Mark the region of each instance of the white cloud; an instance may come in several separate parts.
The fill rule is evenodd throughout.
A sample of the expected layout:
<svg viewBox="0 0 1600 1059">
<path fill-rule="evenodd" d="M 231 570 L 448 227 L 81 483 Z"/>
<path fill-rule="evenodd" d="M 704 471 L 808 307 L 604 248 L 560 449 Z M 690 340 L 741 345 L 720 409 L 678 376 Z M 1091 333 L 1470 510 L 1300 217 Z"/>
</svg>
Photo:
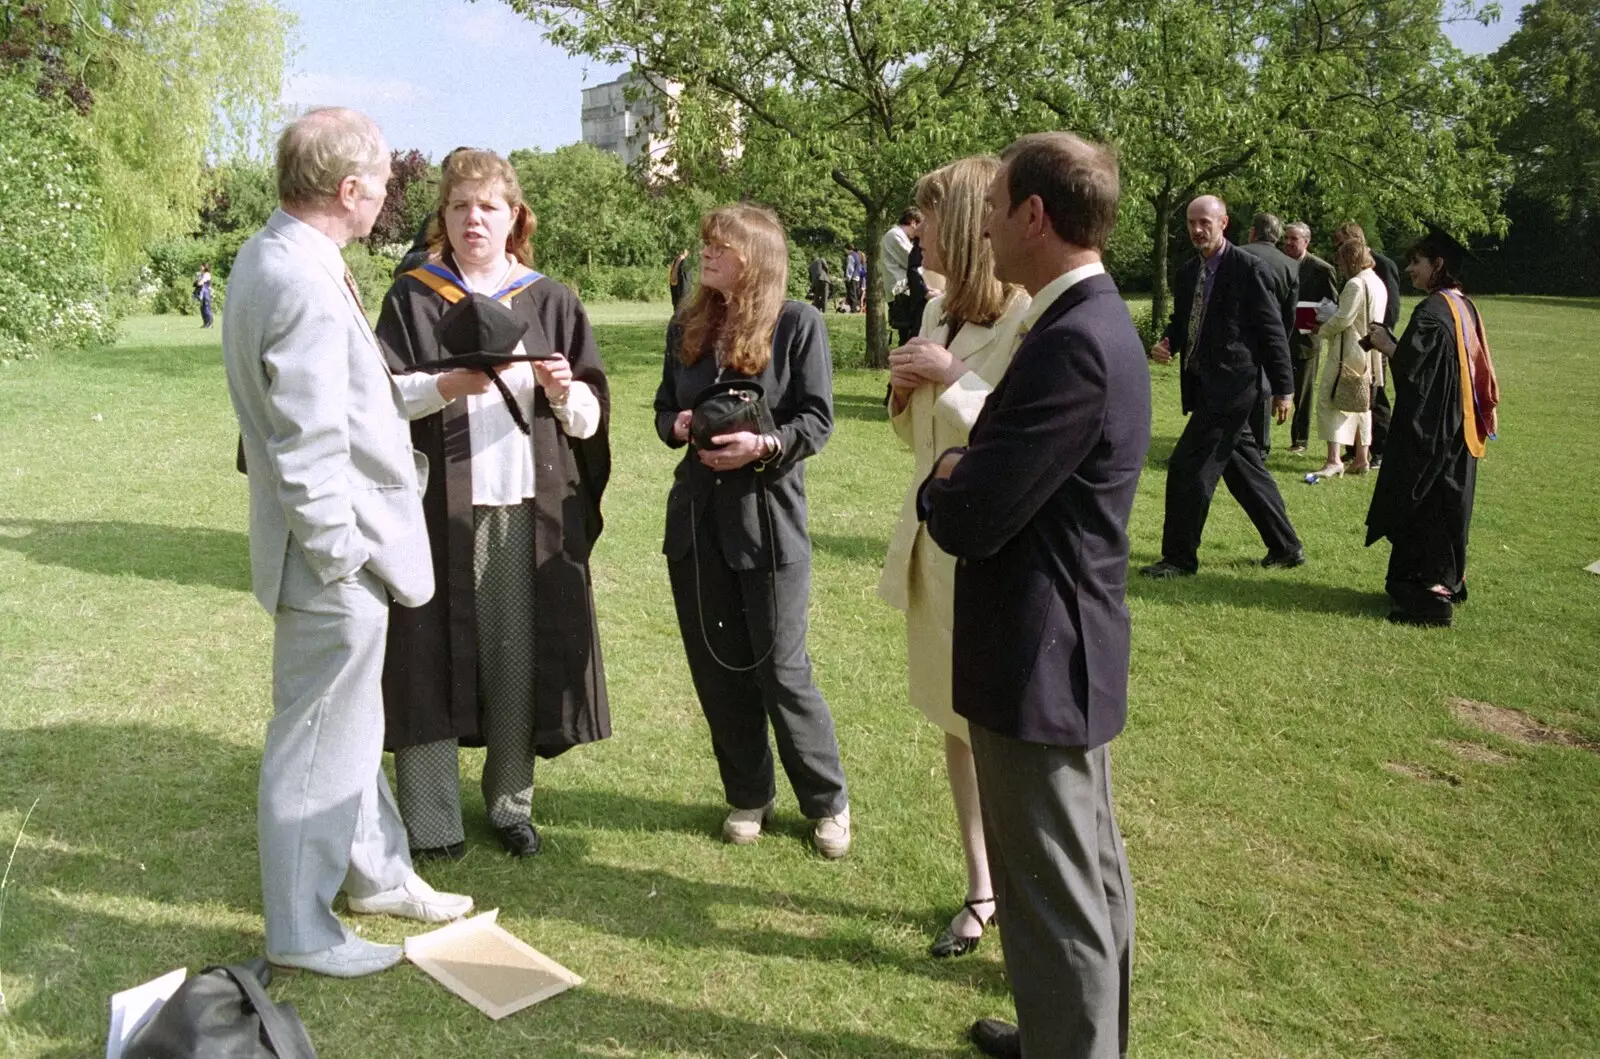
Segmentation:
<svg viewBox="0 0 1600 1059">
<path fill-rule="evenodd" d="M 387 105 L 419 103 L 436 98 L 439 94 L 435 88 L 398 78 L 377 78 L 312 71 L 299 71 L 290 76 L 283 87 L 282 102 L 294 106 L 329 105 L 345 106 L 360 110 L 374 110 Z"/>
</svg>

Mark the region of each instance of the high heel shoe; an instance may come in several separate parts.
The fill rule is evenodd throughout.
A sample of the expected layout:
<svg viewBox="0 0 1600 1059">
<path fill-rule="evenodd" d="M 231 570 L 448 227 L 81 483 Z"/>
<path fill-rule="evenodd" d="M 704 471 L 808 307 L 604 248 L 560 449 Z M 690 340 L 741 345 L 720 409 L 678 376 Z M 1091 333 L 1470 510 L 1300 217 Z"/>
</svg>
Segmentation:
<svg viewBox="0 0 1600 1059">
<path fill-rule="evenodd" d="M 980 934 L 968 937 L 955 934 L 951 926 L 947 926 L 930 948 L 930 955 L 934 958 L 953 958 L 969 954 L 977 949 L 982 937 L 982 930 L 986 928 L 993 917 L 993 912 L 987 920 L 977 913 L 977 906 L 994 904 L 995 899 L 991 897 L 986 899 L 968 900 L 963 903 L 963 910 L 972 916 L 979 924 Z"/>
<path fill-rule="evenodd" d="M 1305 476 L 1304 481 L 1308 484 L 1317 484 L 1324 479 L 1338 477 L 1344 475 L 1346 468 L 1342 463 L 1338 465 L 1326 465 L 1322 468 Z"/>
</svg>

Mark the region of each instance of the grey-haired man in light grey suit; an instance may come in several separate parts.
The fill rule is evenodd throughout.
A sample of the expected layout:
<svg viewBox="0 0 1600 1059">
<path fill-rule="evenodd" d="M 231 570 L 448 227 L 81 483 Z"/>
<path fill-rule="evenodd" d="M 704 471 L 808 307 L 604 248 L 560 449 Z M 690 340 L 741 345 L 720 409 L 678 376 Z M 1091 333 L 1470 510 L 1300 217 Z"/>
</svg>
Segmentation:
<svg viewBox="0 0 1600 1059">
<path fill-rule="evenodd" d="M 342 244 L 368 234 L 385 198 L 390 153 L 375 123 L 354 111 L 333 108 L 310 111 L 287 128 L 279 141 L 277 164 L 281 207 L 241 249 L 232 268 L 223 331 L 224 358 L 249 476 L 253 592 L 274 618 L 273 717 L 268 726 L 259 787 L 258 829 L 268 956 L 272 962 L 347 978 L 375 972 L 399 962 L 402 949 L 367 942 L 344 929 L 330 907 L 342 889 L 351 911 L 443 922 L 470 911 L 471 898 L 434 891 L 412 871 L 405 830 L 381 769 L 384 723 L 381 684 L 390 597 L 410 607 L 430 600 L 435 588 L 420 500 L 427 465 L 412 452 L 407 419 L 436 412 L 457 395 L 486 390 L 490 380 L 477 372 L 395 378 L 386 367 L 340 252 Z"/>
</svg>

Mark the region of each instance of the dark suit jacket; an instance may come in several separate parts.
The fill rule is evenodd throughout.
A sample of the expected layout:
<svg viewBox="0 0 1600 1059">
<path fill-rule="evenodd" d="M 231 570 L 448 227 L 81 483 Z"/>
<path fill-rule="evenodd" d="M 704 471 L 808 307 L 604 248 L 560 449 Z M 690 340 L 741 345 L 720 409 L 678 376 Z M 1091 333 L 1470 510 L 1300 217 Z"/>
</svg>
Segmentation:
<svg viewBox="0 0 1600 1059">
<path fill-rule="evenodd" d="M 1372 250 L 1375 266 L 1375 270 L 1385 286 L 1388 298 L 1386 309 L 1381 323 L 1392 330 L 1399 318 L 1400 306 L 1399 269 L 1394 261 L 1381 253 Z"/>
<path fill-rule="evenodd" d="M 1293 334 L 1296 304 L 1299 300 L 1299 263 L 1270 243 L 1261 240 L 1237 245 L 1238 249 L 1254 257 L 1265 268 L 1269 287 L 1277 301 L 1286 336 Z"/>
<path fill-rule="evenodd" d="M 671 560 L 690 554 L 695 530 L 694 518 L 714 518 L 724 557 L 732 568 L 742 570 L 765 568 L 771 560 L 766 541 L 774 536 L 779 565 L 809 559 L 803 460 L 822 449 L 833 429 L 830 347 L 823 316 L 804 302 L 788 301 L 782 309 L 773 336 L 771 361 L 755 379 L 763 386 L 783 451 L 761 470 L 755 464 L 734 472 L 717 474 L 705 466 L 691 449 L 678 465 L 668 500 L 663 552 Z M 692 408 L 697 395 L 717 379 L 716 358 L 708 353 L 690 367 L 680 360 L 678 325 L 669 326 L 663 376 L 654 401 L 657 433 L 669 447 L 684 447 L 671 433 L 678 411 Z M 763 524 L 757 478 L 765 482 L 773 523 L 771 535 Z M 723 379 L 744 377 L 729 371 Z"/>
<path fill-rule="evenodd" d="M 1320 302 L 1326 299 L 1337 301 L 1340 291 L 1336 271 L 1332 265 L 1323 259 L 1309 252 L 1298 262 L 1299 276 L 1299 300 L 1310 302 Z M 1302 360 L 1313 356 L 1316 351 L 1316 343 L 1312 335 L 1292 332 L 1290 336 L 1291 349 L 1295 357 Z"/>
<path fill-rule="evenodd" d="M 1198 350 L 1188 350 L 1189 316 L 1202 263 L 1197 255 L 1179 267 L 1174 283 L 1172 315 L 1165 334 L 1171 348 L 1181 359 L 1182 408 L 1185 413 L 1201 409 L 1217 413 L 1236 411 L 1259 397 L 1259 384 L 1263 371 L 1272 395 L 1294 394 L 1292 365 L 1279 305 L 1269 288 L 1265 270 L 1253 257 L 1229 245 L 1223 253 L 1199 336 Z"/>
<path fill-rule="evenodd" d="M 1151 410 L 1149 371 L 1128 311 L 1109 275 L 1082 279 L 1054 302 L 1032 327 L 973 427 L 964 457 L 949 480 L 928 480 L 918 502 L 933 540 L 959 559 L 954 580 L 953 699 L 956 713 L 1000 735 L 1049 745 L 1092 748 L 1110 741 L 1125 725 L 1131 625 L 1124 600 L 1130 547 L 1126 527 L 1149 441 Z"/>
</svg>

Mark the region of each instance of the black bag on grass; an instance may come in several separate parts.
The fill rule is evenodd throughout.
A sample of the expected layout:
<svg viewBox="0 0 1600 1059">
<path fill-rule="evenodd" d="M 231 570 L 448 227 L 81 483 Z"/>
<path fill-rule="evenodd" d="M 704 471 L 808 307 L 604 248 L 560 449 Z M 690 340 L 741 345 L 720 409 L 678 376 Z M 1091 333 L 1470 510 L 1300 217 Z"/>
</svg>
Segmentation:
<svg viewBox="0 0 1600 1059">
<path fill-rule="evenodd" d="M 147 1023 L 136 1031 L 122 1053 L 127 1059 L 316 1059 L 316 1053 L 292 1004 L 275 1004 L 263 990 L 271 975 L 264 960 L 257 959 L 242 965 L 209 967 L 185 981 Z"/>
</svg>

